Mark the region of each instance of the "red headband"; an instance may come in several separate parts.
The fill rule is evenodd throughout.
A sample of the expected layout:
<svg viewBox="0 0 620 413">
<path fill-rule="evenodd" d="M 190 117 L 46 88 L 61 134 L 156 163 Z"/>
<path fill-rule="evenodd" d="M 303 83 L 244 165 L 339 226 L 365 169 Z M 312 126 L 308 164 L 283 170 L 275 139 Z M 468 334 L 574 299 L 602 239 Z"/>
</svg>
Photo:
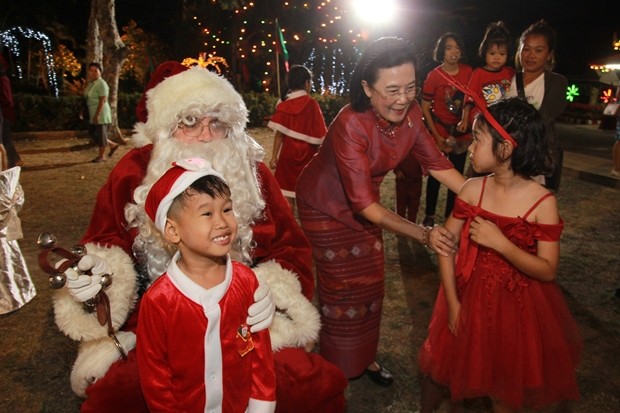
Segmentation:
<svg viewBox="0 0 620 413">
<path fill-rule="evenodd" d="M 507 141 L 512 143 L 513 147 L 518 147 L 517 143 L 514 139 L 497 121 L 490 113 L 488 110 L 486 101 L 476 93 L 458 82 L 450 76 L 446 74 L 441 70 L 438 70 L 438 73 L 451 85 L 458 89 L 465 94 L 470 96 L 476 106 L 481 112 L 489 124 Z"/>
</svg>

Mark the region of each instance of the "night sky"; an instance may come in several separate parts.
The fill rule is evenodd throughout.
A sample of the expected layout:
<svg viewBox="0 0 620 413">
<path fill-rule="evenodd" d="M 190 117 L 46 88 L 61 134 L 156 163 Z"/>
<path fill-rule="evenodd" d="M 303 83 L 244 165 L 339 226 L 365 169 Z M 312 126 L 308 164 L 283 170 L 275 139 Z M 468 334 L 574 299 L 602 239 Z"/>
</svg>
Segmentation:
<svg viewBox="0 0 620 413">
<path fill-rule="evenodd" d="M 422 61 L 429 65 L 434 65 L 429 58 L 436 39 L 445 31 L 454 31 L 461 35 L 466 45 L 467 64 L 479 66 L 476 51 L 486 26 L 490 22 L 502 20 L 506 23 L 515 41 L 523 30 L 531 23 L 543 18 L 550 22 L 558 34 L 557 65 L 555 70 L 568 76 L 596 79 L 595 72 L 589 69 L 589 62 L 614 53 L 611 47 L 614 31 L 620 35 L 620 0 L 578 0 L 568 1 L 550 0 L 399 0 L 400 8 L 397 19 L 382 27 L 368 25 L 372 38 L 384 35 L 400 35 L 413 40 Z M 56 15 L 58 20 L 69 28 L 72 35 L 79 41 L 84 41 L 90 5 L 88 0 L 32 0 L 28 1 L 0 0 L 0 29 L 5 29 L 15 24 L 11 16 Z M 173 26 L 169 20 L 171 3 L 176 2 L 165 0 L 118 0 L 116 4 L 116 12 L 119 29 L 131 19 L 137 20 L 139 26 L 146 30 L 156 32 L 164 42 Z M 331 0 L 347 6 L 354 0 Z"/>
</svg>

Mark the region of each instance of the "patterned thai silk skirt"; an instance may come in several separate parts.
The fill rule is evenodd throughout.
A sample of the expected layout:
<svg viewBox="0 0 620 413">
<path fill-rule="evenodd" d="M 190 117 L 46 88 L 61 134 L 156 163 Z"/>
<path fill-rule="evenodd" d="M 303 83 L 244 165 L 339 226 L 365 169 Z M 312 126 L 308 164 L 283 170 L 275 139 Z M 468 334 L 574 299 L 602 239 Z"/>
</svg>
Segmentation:
<svg viewBox="0 0 620 413">
<path fill-rule="evenodd" d="M 340 367 L 347 378 L 353 378 L 363 374 L 365 370 L 375 359 L 378 346 L 384 289 L 384 257 L 382 231 L 379 227 L 369 224 L 365 226 L 363 231 L 354 230 L 319 211 L 309 207 L 304 202 L 298 202 L 298 211 L 303 230 L 312 245 L 313 257 L 316 265 L 318 294 L 322 326 L 320 333 L 320 353 L 324 358 Z"/>
</svg>

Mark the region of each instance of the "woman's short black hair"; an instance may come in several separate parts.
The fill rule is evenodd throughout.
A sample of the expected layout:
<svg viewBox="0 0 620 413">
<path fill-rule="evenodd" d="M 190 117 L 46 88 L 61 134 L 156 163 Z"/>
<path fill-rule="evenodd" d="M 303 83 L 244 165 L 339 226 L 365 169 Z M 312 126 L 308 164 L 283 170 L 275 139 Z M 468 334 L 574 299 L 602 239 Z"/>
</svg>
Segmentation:
<svg viewBox="0 0 620 413">
<path fill-rule="evenodd" d="M 436 45 L 433 51 L 433 57 L 434 61 L 441 63 L 444 59 L 445 53 L 446 43 L 448 39 L 453 39 L 461 50 L 462 56 L 465 53 L 464 44 L 459 35 L 453 32 L 446 32 L 437 40 Z"/>
<path fill-rule="evenodd" d="M 286 95 L 291 92 L 297 90 L 301 90 L 305 88 L 306 82 L 312 79 L 312 72 L 306 67 L 302 65 L 292 65 L 287 75 L 287 86 L 285 87 L 281 97 L 282 102 L 286 99 Z"/>
<path fill-rule="evenodd" d="M 88 67 L 95 67 L 102 73 L 103 73 L 103 69 L 101 64 L 97 62 L 91 62 Z"/>
<path fill-rule="evenodd" d="M 517 142 L 517 146 L 513 150 L 510 158 L 511 168 L 515 174 L 526 177 L 548 174 L 552 169 L 552 162 L 548 148 L 548 139 L 546 135 L 545 123 L 541 114 L 536 108 L 520 98 L 515 97 L 502 99 L 488 107 L 489 112 L 506 131 Z M 476 128 L 482 127 L 488 130 L 493 139 L 493 151 L 497 160 L 503 162 L 501 145 L 505 142 L 504 138 L 491 126 L 480 112 L 476 117 Z"/>
<path fill-rule="evenodd" d="M 371 107 L 370 99 L 366 95 L 362 83 L 364 81 L 371 86 L 375 84 L 378 77 L 379 69 L 391 68 L 405 64 L 410 62 L 416 69 L 417 61 L 413 46 L 407 41 L 401 38 L 395 37 L 384 37 L 372 42 L 363 53 L 355 68 L 350 81 L 350 102 L 353 109 L 357 112 L 362 112 Z"/>
</svg>

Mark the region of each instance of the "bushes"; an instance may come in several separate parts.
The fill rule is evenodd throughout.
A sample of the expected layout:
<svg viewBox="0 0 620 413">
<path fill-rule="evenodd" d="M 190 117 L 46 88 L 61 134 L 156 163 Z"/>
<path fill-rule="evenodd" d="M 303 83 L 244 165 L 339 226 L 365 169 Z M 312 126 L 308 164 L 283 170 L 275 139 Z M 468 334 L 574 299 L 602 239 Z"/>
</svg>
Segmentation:
<svg viewBox="0 0 620 413">
<path fill-rule="evenodd" d="M 14 97 L 17 116 L 16 122 L 12 129 L 16 132 L 35 131 L 80 130 L 87 128 L 87 119 L 80 120 L 79 115 L 84 101 L 81 96 L 62 96 L 58 98 L 47 96 L 23 93 L 16 93 Z M 241 94 L 249 111 L 249 127 L 265 126 L 268 119 L 273 113 L 277 101 L 277 97 L 264 93 L 249 92 Z M 118 101 L 118 121 L 121 129 L 132 129 L 136 121 L 135 108 L 141 96 L 141 92 L 130 94 L 119 94 Z M 332 95 L 320 96 L 313 96 L 319 103 L 324 114 L 326 123 L 330 123 L 338 112 L 347 101 L 346 97 Z"/>
<path fill-rule="evenodd" d="M 16 115 L 16 121 L 12 128 L 14 132 L 36 131 L 80 130 L 87 129 L 88 119 L 78 119 L 84 103 L 83 97 L 74 95 L 57 97 L 18 93 L 14 95 Z M 141 93 L 119 95 L 118 112 L 119 126 L 123 129 L 131 129 L 135 121 L 135 108 Z"/>
</svg>

